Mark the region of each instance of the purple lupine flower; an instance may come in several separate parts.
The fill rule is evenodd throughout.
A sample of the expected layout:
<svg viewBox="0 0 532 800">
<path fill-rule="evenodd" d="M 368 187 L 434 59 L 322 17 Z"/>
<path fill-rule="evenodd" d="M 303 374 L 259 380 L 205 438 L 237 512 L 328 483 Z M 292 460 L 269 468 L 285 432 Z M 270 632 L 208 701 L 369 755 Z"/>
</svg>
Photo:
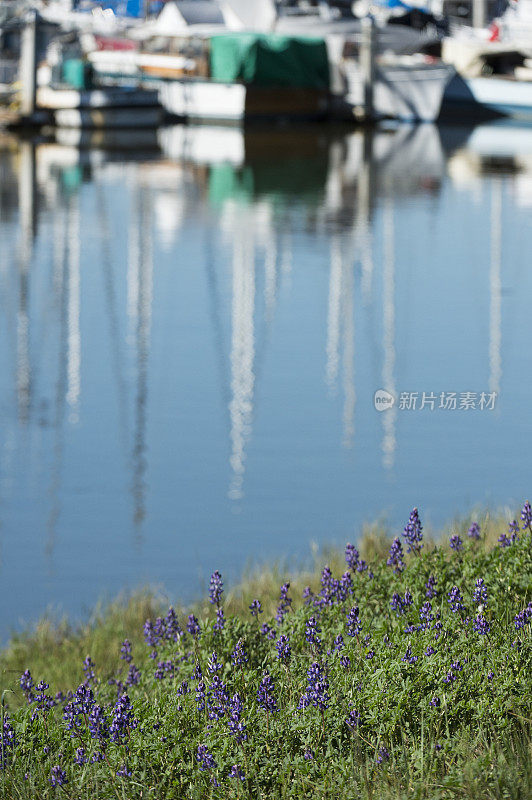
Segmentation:
<svg viewBox="0 0 532 800">
<path fill-rule="evenodd" d="M 88 757 L 84 748 L 79 746 L 76 750 L 75 759 L 75 763 L 82 766 L 89 761 Z"/>
<path fill-rule="evenodd" d="M 433 707 L 439 707 L 441 702 L 439 697 L 437 696 L 435 696 L 430 700 L 429 705 Z"/>
<path fill-rule="evenodd" d="M 288 636 L 283 634 L 279 638 L 276 644 L 277 651 L 279 660 L 286 664 L 290 661 L 291 655 L 291 648 L 289 638 Z"/>
<path fill-rule="evenodd" d="M 393 593 L 390 603 L 391 608 L 395 611 L 396 615 L 399 616 L 405 613 L 408 608 L 412 605 L 413 599 L 411 594 L 409 590 L 406 590 L 404 598 L 403 598 L 397 593 Z"/>
<path fill-rule="evenodd" d="M 430 601 L 426 601 L 421 607 L 419 612 L 422 623 L 420 627 L 421 630 L 426 630 L 430 628 L 432 622 L 434 621 L 435 617 L 432 609 L 432 605 Z"/>
<path fill-rule="evenodd" d="M 254 599 L 256 600 L 253 600 L 249 607 L 249 609 L 253 617 L 257 619 L 259 614 L 263 613 L 261 603 L 258 599 Z"/>
<path fill-rule="evenodd" d="M 516 614 L 514 618 L 514 625 L 516 630 L 522 629 L 525 625 L 531 621 L 532 617 L 532 601 L 527 607 Z"/>
<path fill-rule="evenodd" d="M 349 728 L 353 733 L 361 724 L 361 714 L 353 707 L 349 712 L 348 716 L 346 717 L 345 722 Z"/>
<path fill-rule="evenodd" d="M 130 700 L 127 694 L 123 694 L 119 699 L 113 709 L 113 715 L 109 729 L 111 739 L 114 742 L 120 743 L 128 734 L 130 730 L 137 727 L 138 721 L 133 716 L 133 712 Z"/>
<path fill-rule="evenodd" d="M 196 757 L 198 762 L 200 766 L 200 770 L 204 771 L 216 768 L 217 764 L 213 756 L 207 749 L 205 745 L 199 745 L 197 751 Z"/>
<path fill-rule="evenodd" d="M 226 685 L 216 673 L 212 679 L 207 692 L 207 697 L 208 715 L 209 719 L 216 721 L 222 718 L 225 714 L 226 707 L 229 701 Z"/>
<path fill-rule="evenodd" d="M 44 681 L 40 681 L 35 688 L 37 693 L 33 697 L 33 702 L 35 703 L 36 707 L 31 716 L 32 722 L 38 715 L 39 711 L 45 712 L 54 706 L 55 706 L 55 700 L 50 695 L 46 694 L 46 689 L 49 689 L 49 684 Z"/>
<path fill-rule="evenodd" d="M 157 667 L 155 671 L 154 676 L 157 680 L 162 680 L 168 677 L 173 679 L 176 669 L 176 667 L 173 661 L 169 660 L 165 661 L 158 661 Z"/>
<path fill-rule="evenodd" d="M 9 715 L 5 713 L 0 738 L 0 769 L 5 770 L 9 762 L 10 753 L 15 749 L 16 743 L 16 735 L 11 723 Z"/>
<path fill-rule="evenodd" d="M 472 523 L 467 532 L 468 537 L 477 540 L 480 538 L 480 528 L 478 522 L 476 522 L 476 521 Z"/>
<path fill-rule="evenodd" d="M 227 722 L 230 733 L 235 739 L 238 744 L 242 744 L 247 738 L 246 730 L 245 726 L 241 720 L 241 716 L 243 708 L 243 704 L 239 694 L 235 693 L 232 698 L 228 701 L 228 709 Z"/>
<path fill-rule="evenodd" d="M 231 655 L 231 660 L 234 666 L 241 666 L 243 669 L 243 665 L 248 662 L 248 656 L 246 651 L 244 647 L 244 639 L 239 639 Z"/>
<path fill-rule="evenodd" d="M 268 671 L 265 671 L 257 691 L 257 701 L 259 705 L 267 711 L 272 713 L 278 710 L 277 702 L 274 693 L 275 684 L 271 676 Z"/>
<path fill-rule="evenodd" d="M 316 617 L 312 615 L 308 620 L 306 624 L 305 635 L 306 641 L 312 644 L 319 650 L 321 646 L 321 640 L 319 636 L 321 632 L 321 628 Z"/>
<path fill-rule="evenodd" d="M 431 574 L 425 584 L 425 590 L 426 588 L 425 596 L 430 599 L 436 597 L 437 595 L 436 585 L 437 581 L 434 575 Z"/>
<path fill-rule="evenodd" d="M 445 683 L 450 684 L 454 683 L 457 679 L 457 672 L 460 672 L 464 669 L 460 661 L 452 662 L 450 669 L 447 674 L 443 681 Z"/>
<path fill-rule="evenodd" d="M 132 647 L 130 641 L 126 638 L 121 645 L 120 653 L 121 651 L 120 659 L 125 660 L 129 664 L 132 660 Z"/>
<path fill-rule="evenodd" d="M 333 576 L 329 566 L 325 566 L 322 571 L 320 580 L 321 586 L 320 594 L 325 605 L 331 605 L 338 599 L 339 587 L 339 583 Z"/>
<path fill-rule="evenodd" d="M 166 630 L 165 621 L 161 617 L 157 617 L 154 624 L 154 630 L 156 641 L 159 642 L 166 638 Z"/>
<path fill-rule="evenodd" d="M 167 640 L 177 642 L 183 634 L 183 632 L 174 609 L 170 606 L 164 621 L 165 625 L 165 636 Z"/>
<path fill-rule="evenodd" d="M 488 671 L 487 679 L 490 681 L 492 681 L 495 676 L 493 672 L 491 670 L 489 673 Z"/>
<path fill-rule="evenodd" d="M 129 667 L 128 673 L 126 681 L 126 686 L 131 686 L 136 685 L 140 682 L 141 672 L 132 662 Z"/>
<path fill-rule="evenodd" d="M 502 533 L 498 538 L 498 542 L 501 548 L 510 547 L 512 543 L 511 539 L 509 539 L 505 533 Z"/>
<path fill-rule="evenodd" d="M 202 712 L 205 708 L 206 692 L 206 686 L 204 681 L 200 680 L 197 685 L 196 690 L 195 699 L 197 706 L 198 712 Z"/>
<path fill-rule="evenodd" d="M 348 670 L 350 668 L 351 664 L 350 658 L 347 656 L 342 656 L 340 659 L 340 664 L 344 670 Z"/>
<path fill-rule="evenodd" d="M 304 752 L 304 758 L 307 762 L 314 759 L 314 752 L 310 749 L 306 748 Z"/>
<path fill-rule="evenodd" d="M 225 618 L 223 608 L 219 607 L 216 610 L 216 620 L 213 624 L 213 630 L 215 633 L 220 631 L 224 629 L 225 625 Z"/>
<path fill-rule="evenodd" d="M 94 663 L 89 655 L 87 655 L 83 662 L 83 670 L 85 674 L 85 683 L 88 684 L 95 681 Z"/>
<path fill-rule="evenodd" d="M 217 674 L 222 670 L 223 666 L 221 662 L 218 659 L 217 653 L 213 652 L 210 658 L 207 663 L 208 670 L 210 674 Z"/>
<path fill-rule="evenodd" d="M 209 599 L 211 604 L 220 605 L 220 600 L 223 593 L 223 584 L 222 577 L 219 571 L 217 570 L 212 573 L 210 580 Z"/>
<path fill-rule="evenodd" d="M 132 776 L 132 772 L 128 769 L 126 762 L 123 762 L 122 766 L 116 771 L 116 777 L 125 778 L 131 777 Z"/>
<path fill-rule="evenodd" d="M 425 656 L 429 657 L 437 652 L 436 651 L 432 646 L 431 646 L 429 646 L 425 649 L 424 654 Z"/>
<path fill-rule="evenodd" d="M 245 780 L 245 775 L 243 771 L 239 765 L 237 764 L 236 764 L 232 766 L 230 773 L 230 777 L 239 780 L 242 782 L 246 781 Z"/>
<path fill-rule="evenodd" d="M 391 608 L 398 616 L 404 613 L 404 606 L 403 601 L 401 597 L 398 593 L 394 592 L 391 599 L 390 604 Z"/>
<path fill-rule="evenodd" d="M 285 615 L 289 612 L 292 603 L 292 599 L 288 595 L 288 591 L 290 586 L 290 582 L 285 582 L 280 588 L 280 602 L 277 608 L 276 620 L 280 624 L 283 620 Z"/>
<path fill-rule="evenodd" d="M 92 738 L 96 739 L 101 742 L 102 742 L 109 737 L 109 726 L 103 709 L 100 705 L 96 704 L 92 707 L 88 719 L 89 732 Z"/>
<path fill-rule="evenodd" d="M 66 705 L 63 710 L 63 718 L 65 722 L 67 730 L 77 731 L 81 724 L 81 717 L 90 715 L 94 705 L 94 698 L 92 690 L 83 683 L 77 689 L 73 696 L 71 702 Z"/>
<path fill-rule="evenodd" d="M 389 752 L 386 747 L 381 747 L 378 751 L 376 758 L 376 764 L 379 765 L 384 762 L 390 759 L 391 756 Z"/>
<path fill-rule="evenodd" d="M 323 666 L 318 662 L 314 662 L 307 671 L 307 690 L 300 700 L 298 707 L 303 708 L 312 705 L 324 712 L 329 706 L 330 701 L 329 690 L 329 683 Z"/>
<path fill-rule="evenodd" d="M 91 763 L 96 763 L 101 762 L 104 760 L 104 756 L 102 752 L 100 751 L 95 751 L 90 759 Z"/>
<path fill-rule="evenodd" d="M 260 630 L 261 635 L 266 636 L 267 639 L 272 640 L 276 639 L 276 633 L 275 629 L 266 623 L 262 623 Z"/>
<path fill-rule="evenodd" d="M 344 647 L 345 646 L 343 637 L 340 633 L 339 635 L 337 635 L 333 641 L 333 652 L 337 651 L 341 651 Z"/>
<path fill-rule="evenodd" d="M 151 620 L 147 619 L 144 624 L 143 630 L 144 634 L 144 639 L 147 645 L 152 648 L 156 647 L 158 640 Z"/>
<path fill-rule="evenodd" d="M 524 505 L 521 512 L 521 520 L 524 522 L 523 529 L 528 528 L 532 533 L 532 508 L 530 502 L 527 500 Z"/>
<path fill-rule="evenodd" d="M 488 635 L 491 629 L 488 622 L 483 615 L 479 613 L 475 619 L 473 625 L 473 629 L 477 632 L 482 635 Z"/>
<path fill-rule="evenodd" d="M 519 530 L 520 532 L 519 525 L 515 519 L 509 523 L 508 527 L 508 531 L 509 537 L 512 543 L 519 540 Z"/>
<path fill-rule="evenodd" d="M 393 567 L 396 574 L 398 574 L 405 568 L 403 550 L 401 540 L 397 537 L 395 537 L 390 548 L 389 555 L 387 561 L 387 565 Z"/>
<path fill-rule="evenodd" d="M 187 622 L 187 631 L 194 637 L 198 637 L 200 634 L 200 627 L 199 622 L 193 614 L 189 614 Z"/>
<path fill-rule="evenodd" d="M 350 571 L 346 571 L 346 572 L 342 574 L 338 587 L 338 598 L 340 602 L 344 602 L 347 598 L 347 597 L 353 593 L 353 582 Z"/>
<path fill-rule="evenodd" d="M 451 549 L 455 550 L 456 552 L 460 552 L 463 547 L 463 542 L 459 535 L 455 533 L 456 534 L 452 534 L 449 541 Z"/>
<path fill-rule="evenodd" d="M 486 606 L 488 598 L 487 591 L 483 578 L 478 578 L 475 583 L 475 587 L 473 595 L 473 602 L 481 604 Z"/>
<path fill-rule="evenodd" d="M 457 613 L 459 611 L 464 610 L 463 598 L 462 597 L 459 589 L 455 584 L 452 588 L 448 594 L 448 602 L 453 613 Z"/>
<path fill-rule="evenodd" d="M 361 573 L 365 571 L 368 569 L 367 565 L 365 561 L 361 559 L 359 559 L 357 566 L 357 572 Z M 370 573 L 370 577 L 373 577 L 373 573 Z"/>
<path fill-rule="evenodd" d="M 54 765 L 51 770 L 49 781 L 53 787 L 58 786 L 64 786 L 67 782 L 66 772 L 58 765 Z"/>
<path fill-rule="evenodd" d="M 411 664 L 411 665 L 416 663 L 418 659 L 418 657 L 413 656 L 412 651 L 412 649 L 410 645 L 408 645 L 407 649 L 404 656 L 400 659 L 404 662 Z"/>
<path fill-rule="evenodd" d="M 32 702 L 34 698 L 32 690 L 33 686 L 33 680 L 30 672 L 27 668 L 22 675 L 20 679 L 20 685 L 28 703 Z"/>
<path fill-rule="evenodd" d="M 422 541 L 423 537 L 422 532 L 423 528 L 420 521 L 418 509 L 414 508 L 410 514 L 408 522 L 403 531 L 403 535 L 407 543 L 407 552 L 413 552 L 418 555 L 423 546 Z"/>
<path fill-rule="evenodd" d="M 351 571 L 355 571 L 358 565 L 359 561 L 359 553 L 357 549 L 351 543 L 347 543 L 345 550 L 345 559 L 347 564 Z"/>
<path fill-rule="evenodd" d="M 455 681 L 457 680 L 457 676 L 454 674 L 452 670 L 450 670 L 444 678 L 443 681 L 444 683 L 451 684 Z"/>
<path fill-rule="evenodd" d="M 361 623 L 359 614 L 359 610 L 358 606 L 354 606 L 347 614 L 347 633 L 350 637 L 354 637 L 359 635 L 361 628 Z"/>
</svg>

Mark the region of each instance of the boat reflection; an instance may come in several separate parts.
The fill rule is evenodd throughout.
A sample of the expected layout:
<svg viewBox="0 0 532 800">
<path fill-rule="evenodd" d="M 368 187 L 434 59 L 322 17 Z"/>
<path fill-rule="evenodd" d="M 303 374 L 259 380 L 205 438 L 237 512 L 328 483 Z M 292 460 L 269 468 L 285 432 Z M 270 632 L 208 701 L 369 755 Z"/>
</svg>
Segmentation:
<svg viewBox="0 0 532 800">
<path fill-rule="evenodd" d="M 61 514 L 64 447 L 83 417 L 88 326 L 84 324 L 86 249 L 94 253 L 102 268 L 101 314 L 108 320 L 105 333 L 119 421 L 118 434 L 129 474 L 131 527 L 140 544 L 150 498 L 149 466 L 150 370 L 158 251 L 176 252 L 183 229 L 208 215 L 214 231 L 207 236 L 202 253 L 227 437 L 227 495 L 237 505 L 245 497 L 247 464 L 263 381 L 267 380 L 264 367 L 281 293 L 290 285 L 295 239 L 302 232 L 327 242 L 328 295 L 323 298 L 325 321 L 322 346 L 323 378 L 333 403 L 341 396 L 341 444 L 350 451 L 357 448 L 358 342 L 369 336 L 375 355 L 375 369 L 383 388 L 395 394 L 401 383 L 397 371 L 397 320 L 408 311 L 397 306 L 405 254 L 397 241 L 395 204 L 409 197 L 437 198 L 446 175 L 465 191 L 477 191 L 477 176 L 499 165 L 491 180 L 490 296 L 488 361 L 490 391 L 500 392 L 502 373 L 502 174 L 516 174 L 524 187 L 532 174 L 530 137 L 516 129 L 480 126 L 457 139 L 455 131 L 423 125 L 374 132 L 313 129 L 268 130 L 181 126 L 141 134 L 126 145 L 114 131 L 110 140 L 60 131 L 58 140 L 38 143 L 9 141 L 0 152 L 4 189 L 1 196 L 4 237 L 13 236 L 6 226 L 18 215 L 18 242 L 15 256 L 3 247 L 0 276 L 2 292 L 2 362 L 15 364 L 14 387 L 19 422 L 8 429 L 2 449 L 24 449 L 28 426 L 50 426 L 54 431 L 49 478 L 49 553 L 53 552 L 57 524 Z M 381 416 L 381 461 L 386 470 L 393 472 L 398 448 L 397 409 Z M 223 287 L 225 265 L 221 254 L 230 256 L 230 303 L 226 303 Z M 127 252 L 115 252 L 114 231 L 127 228 Z M 42 259 L 34 268 L 34 245 L 40 235 L 40 248 L 49 248 L 51 260 Z M 94 186 L 92 220 L 88 222 L 84 186 Z M 111 188 L 121 187 L 121 200 L 109 202 Z"/>
</svg>

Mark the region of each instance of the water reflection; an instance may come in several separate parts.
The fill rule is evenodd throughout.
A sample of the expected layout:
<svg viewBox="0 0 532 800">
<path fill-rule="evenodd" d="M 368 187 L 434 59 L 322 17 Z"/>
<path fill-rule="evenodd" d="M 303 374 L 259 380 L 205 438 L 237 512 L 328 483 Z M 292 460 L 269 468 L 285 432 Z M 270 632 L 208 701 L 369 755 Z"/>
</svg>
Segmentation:
<svg viewBox="0 0 532 800">
<path fill-rule="evenodd" d="M 218 560 L 237 569 L 260 546 L 267 553 L 304 552 L 310 537 L 339 536 L 387 507 L 393 522 L 415 502 L 426 505 L 436 520 L 483 499 L 481 474 L 467 495 L 452 483 L 470 480 L 463 454 L 445 450 L 453 436 L 471 448 L 486 447 L 486 465 L 501 446 L 486 415 L 471 419 L 405 415 L 397 407 L 376 415 L 371 400 L 374 390 L 487 390 L 508 398 L 523 367 L 522 330 L 513 330 L 510 348 L 504 313 L 505 292 L 524 276 L 520 260 L 530 244 L 516 211 L 531 205 L 532 148 L 528 131 L 487 125 L 471 130 L 423 126 L 370 132 L 322 129 L 252 130 L 181 127 L 141 133 L 131 141 L 61 132 L 57 141 L 0 141 L 0 514 L 5 542 L 5 596 L 29 618 L 52 599 L 76 610 L 119 582 L 173 580 L 192 591 L 192 570 L 210 570 L 215 528 L 224 544 Z M 524 422 L 508 400 L 497 418 L 507 435 Z M 490 497 L 508 503 L 510 487 L 497 474 Z M 440 452 L 443 486 L 440 493 L 430 461 Z M 23 578 L 19 563 L 25 546 L 33 552 Z M 23 583 L 34 585 L 32 597 L 24 597 Z M 49 578 L 42 577 L 45 555 Z"/>
</svg>

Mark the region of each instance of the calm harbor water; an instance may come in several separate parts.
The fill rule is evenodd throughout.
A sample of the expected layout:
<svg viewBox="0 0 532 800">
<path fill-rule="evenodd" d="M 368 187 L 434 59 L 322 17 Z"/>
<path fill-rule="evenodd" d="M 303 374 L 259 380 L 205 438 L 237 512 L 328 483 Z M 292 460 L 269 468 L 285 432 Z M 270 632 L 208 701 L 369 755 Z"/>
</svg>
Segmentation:
<svg viewBox="0 0 532 800">
<path fill-rule="evenodd" d="M 434 526 L 481 505 L 515 507 L 529 496 L 532 376 L 532 269 L 532 129 L 487 124 L 474 129 L 398 128 L 373 135 L 320 128 L 270 131 L 175 127 L 136 140 L 85 147 L 69 139 L 39 144 L 0 139 L 0 557 L 1 639 L 51 608 L 78 617 L 101 597 L 148 583 L 165 586 L 172 597 L 195 597 L 215 567 L 232 581 L 248 562 L 308 556 L 311 543 L 354 541 L 363 523 L 381 517 L 400 531 L 414 504 Z M 381 388 L 395 397 L 394 406 L 377 412 L 373 394 Z"/>
</svg>

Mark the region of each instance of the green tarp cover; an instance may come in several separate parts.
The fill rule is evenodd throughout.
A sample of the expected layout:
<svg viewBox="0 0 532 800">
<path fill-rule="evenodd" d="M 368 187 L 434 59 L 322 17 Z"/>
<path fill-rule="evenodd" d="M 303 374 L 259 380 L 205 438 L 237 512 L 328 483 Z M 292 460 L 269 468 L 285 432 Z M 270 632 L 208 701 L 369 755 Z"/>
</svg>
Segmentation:
<svg viewBox="0 0 532 800">
<path fill-rule="evenodd" d="M 261 34 L 243 33 L 241 34 L 221 35 L 212 37 L 210 54 L 212 79 L 222 82 L 239 82 L 249 85 L 265 87 L 291 87 L 329 89 L 329 69 L 326 45 L 324 39 L 284 36 L 273 34 Z"/>
</svg>

